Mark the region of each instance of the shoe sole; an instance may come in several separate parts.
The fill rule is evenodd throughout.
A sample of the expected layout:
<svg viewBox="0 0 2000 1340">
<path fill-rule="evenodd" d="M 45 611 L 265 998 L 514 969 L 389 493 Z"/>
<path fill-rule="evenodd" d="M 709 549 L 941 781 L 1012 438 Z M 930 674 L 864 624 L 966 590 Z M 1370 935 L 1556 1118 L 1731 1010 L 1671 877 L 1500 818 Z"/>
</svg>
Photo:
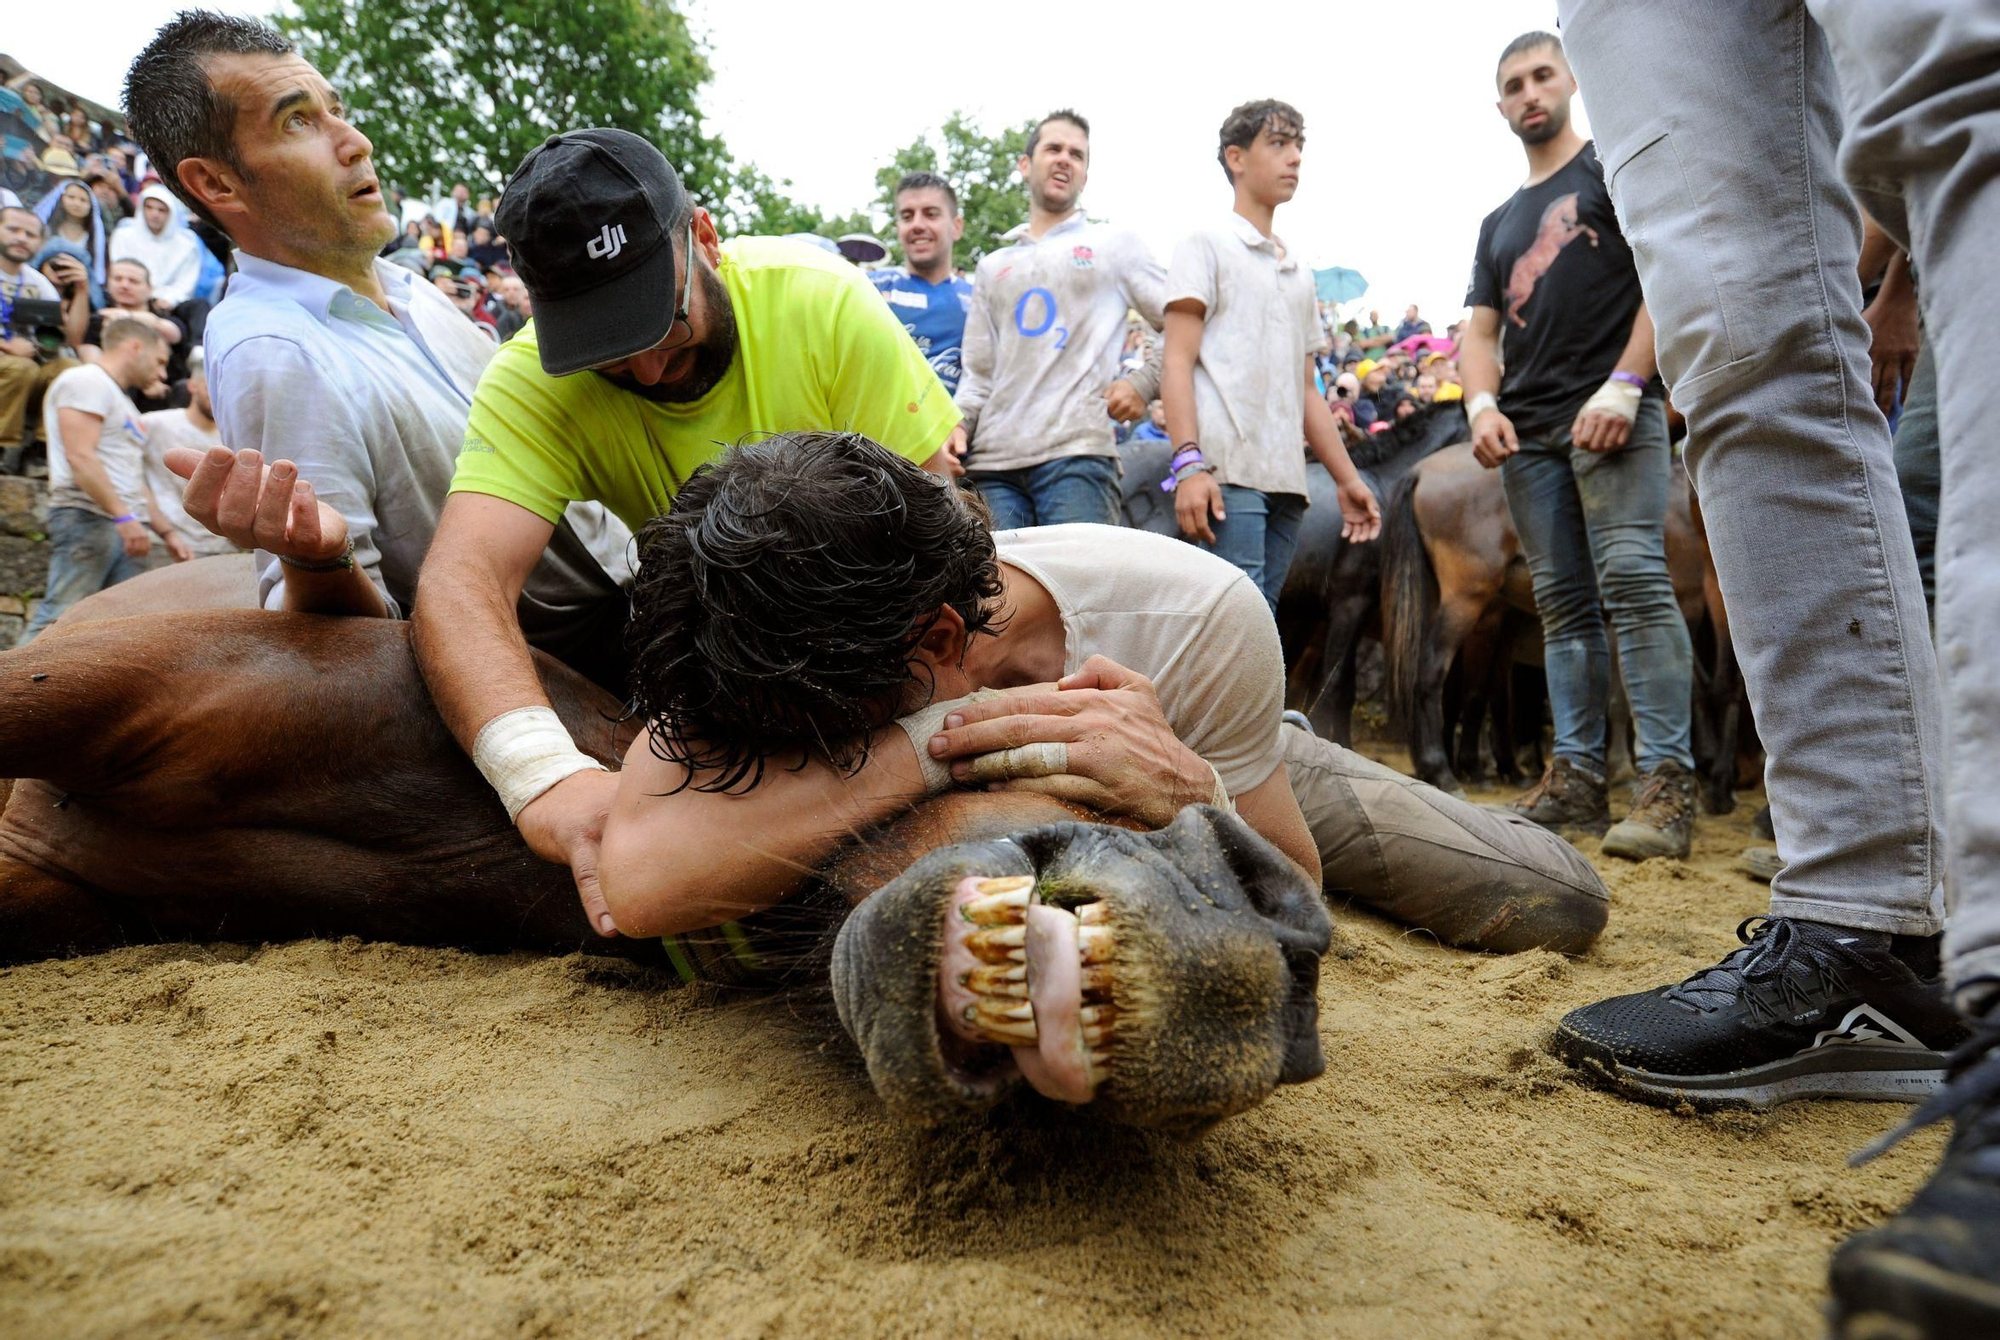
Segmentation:
<svg viewBox="0 0 2000 1340">
<path fill-rule="evenodd" d="M 1649 844 L 1651 839 L 1629 839 L 1612 832 L 1605 835 L 1601 851 L 1603 855 L 1638 862 L 1656 858 L 1685 859 L 1691 850 L 1691 842 L 1679 845 Z"/>
<path fill-rule="evenodd" d="M 1736 1072 L 1686 1076 L 1664 1075 L 1615 1062 L 1599 1044 L 1559 1027 L 1551 1041 L 1551 1052 L 1589 1079 L 1622 1095 L 1661 1106 L 1689 1105 L 1699 1111 L 1771 1108 L 1790 1101 L 1814 1098 L 1917 1102 L 1935 1092 L 1943 1080 L 1946 1054 L 1901 1047 L 1846 1046 L 1823 1048 Z"/>
<path fill-rule="evenodd" d="M 1506 806 L 1507 811 L 1519 817 L 1525 818 L 1548 831 L 1566 839 L 1578 834 L 1602 839 L 1613 826 L 1608 817 L 1601 822 L 1568 820 L 1544 821 L 1511 806 Z"/>
<path fill-rule="evenodd" d="M 1881 1250 L 1837 1254 L 1830 1273 L 1834 1296 L 1828 1307 L 1831 1330 L 1836 1340 L 1922 1340 L 1927 1337 L 1991 1336 L 2000 1333 L 2000 1283 L 1961 1275 L 1900 1252 Z M 1843 1298 L 1868 1299 L 1866 1306 L 1850 1310 Z"/>
</svg>

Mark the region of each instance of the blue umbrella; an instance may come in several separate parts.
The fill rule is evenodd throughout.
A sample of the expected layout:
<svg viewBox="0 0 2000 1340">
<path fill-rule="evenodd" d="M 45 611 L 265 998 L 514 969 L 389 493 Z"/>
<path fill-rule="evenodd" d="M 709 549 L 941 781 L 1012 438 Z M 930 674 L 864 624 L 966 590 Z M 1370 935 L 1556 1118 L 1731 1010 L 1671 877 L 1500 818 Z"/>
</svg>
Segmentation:
<svg viewBox="0 0 2000 1340">
<path fill-rule="evenodd" d="M 1348 302 L 1360 297 L 1367 291 L 1368 283 L 1359 272 L 1347 268 L 1334 267 L 1314 271 L 1317 296 L 1320 300 L 1336 304 Z"/>
</svg>

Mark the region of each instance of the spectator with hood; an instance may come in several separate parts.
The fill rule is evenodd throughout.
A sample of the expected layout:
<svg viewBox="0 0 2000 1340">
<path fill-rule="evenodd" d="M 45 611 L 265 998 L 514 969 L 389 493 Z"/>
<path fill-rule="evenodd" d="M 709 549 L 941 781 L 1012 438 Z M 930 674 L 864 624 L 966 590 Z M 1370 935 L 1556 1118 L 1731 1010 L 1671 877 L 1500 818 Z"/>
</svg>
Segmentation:
<svg viewBox="0 0 2000 1340">
<path fill-rule="evenodd" d="M 108 256 L 107 232 L 91 188 L 78 177 L 63 181 L 58 189 L 50 191 L 35 207 L 44 225 L 44 252 L 54 249 L 66 250 L 83 262 L 90 275 L 93 306 L 103 306 Z"/>
<path fill-rule="evenodd" d="M 208 306 L 194 296 L 201 275 L 201 243 L 194 233 L 180 222 L 174 198 L 164 186 L 156 182 L 142 190 L 139 216 L 121 222 L 113 232 L 110 245 L 110 260 L 137 259 L 145 265 L 152 284 L 154 311 L 173 317 L 187 331 L 191 344 L 200 344 Z"/>
</svg>

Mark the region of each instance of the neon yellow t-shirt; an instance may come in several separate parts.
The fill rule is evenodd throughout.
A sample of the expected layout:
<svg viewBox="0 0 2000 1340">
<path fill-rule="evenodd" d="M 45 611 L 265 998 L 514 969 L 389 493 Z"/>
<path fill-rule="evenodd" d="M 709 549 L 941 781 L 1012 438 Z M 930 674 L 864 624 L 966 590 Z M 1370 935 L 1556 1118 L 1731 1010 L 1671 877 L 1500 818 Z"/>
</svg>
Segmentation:
<svg viewBox="0 0 2000 1340">
<path fill-rule="evenodd" d="M 775 432 L 817 430 L 856 431 L 914 462 L 928 460 L 961 417 L 948 392 L 888 306 L 858 269 L 808 244 L 748 236 L 724 243 L 717 271 L 731 298 L 740 345 L 724 378 L 697 402 L 668 405 L 630 393 L 591 372 L 556 378 L 542 372 L 532 321 L 496 352 L 477 385 L 451 490 L 499 496 L 555 523 L 571 501 L 600 501 L 635 530 L 664 512 L 688 474 L 737 443 Z"/>
</svg>

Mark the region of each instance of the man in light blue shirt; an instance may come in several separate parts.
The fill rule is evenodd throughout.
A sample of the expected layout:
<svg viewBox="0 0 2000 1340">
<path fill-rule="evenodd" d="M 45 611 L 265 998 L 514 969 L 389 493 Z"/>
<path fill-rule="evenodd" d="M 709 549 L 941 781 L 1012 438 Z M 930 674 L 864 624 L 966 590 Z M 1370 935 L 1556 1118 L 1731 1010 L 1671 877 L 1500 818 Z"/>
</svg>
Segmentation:
<svg viewBox="0 0 2000 1340">
<path fill-rule="evenodd" d="M 405 618 L 415 601 L 417 575 L 448 491 L 474 387 L 494 347 L 435 287 L 376 257 L 395 229 L 370 161 L 373 146 L 345 120 L 338 95 L 280 34 L 256 21 L 194 11 L 166 24 L 133 64 L 125 91 L 133 131 L 176 195 L 235 242 L 238 271 L 209 320 L 205 353 L 214 414 L 226 446 L 168 463 L 189 477 L 188 513 L 231 541 L 260 550 L 260 595 L 268 607 Z M 529 642 L 601 679 L 615 681 L 629 570 L 623 525 L 593 506 L 572 508 L 523 592 L 518 612 Z M 235 111 L 233 118 L 181 114 L 210 98 Z"/>
<path fill-rule="evenodd" d="M 956 394 L 961 374 L 960 353 L 973 283 L 954 271 L 953 249 L 964 228 L 956 194 L 948 181 L 930 172 L 911 172 L 898 183 L 894 196 L 894 219 L 906 266 L 873 270 L 868 275 L 930 363 L 948 392 Z"/>
</svg>

